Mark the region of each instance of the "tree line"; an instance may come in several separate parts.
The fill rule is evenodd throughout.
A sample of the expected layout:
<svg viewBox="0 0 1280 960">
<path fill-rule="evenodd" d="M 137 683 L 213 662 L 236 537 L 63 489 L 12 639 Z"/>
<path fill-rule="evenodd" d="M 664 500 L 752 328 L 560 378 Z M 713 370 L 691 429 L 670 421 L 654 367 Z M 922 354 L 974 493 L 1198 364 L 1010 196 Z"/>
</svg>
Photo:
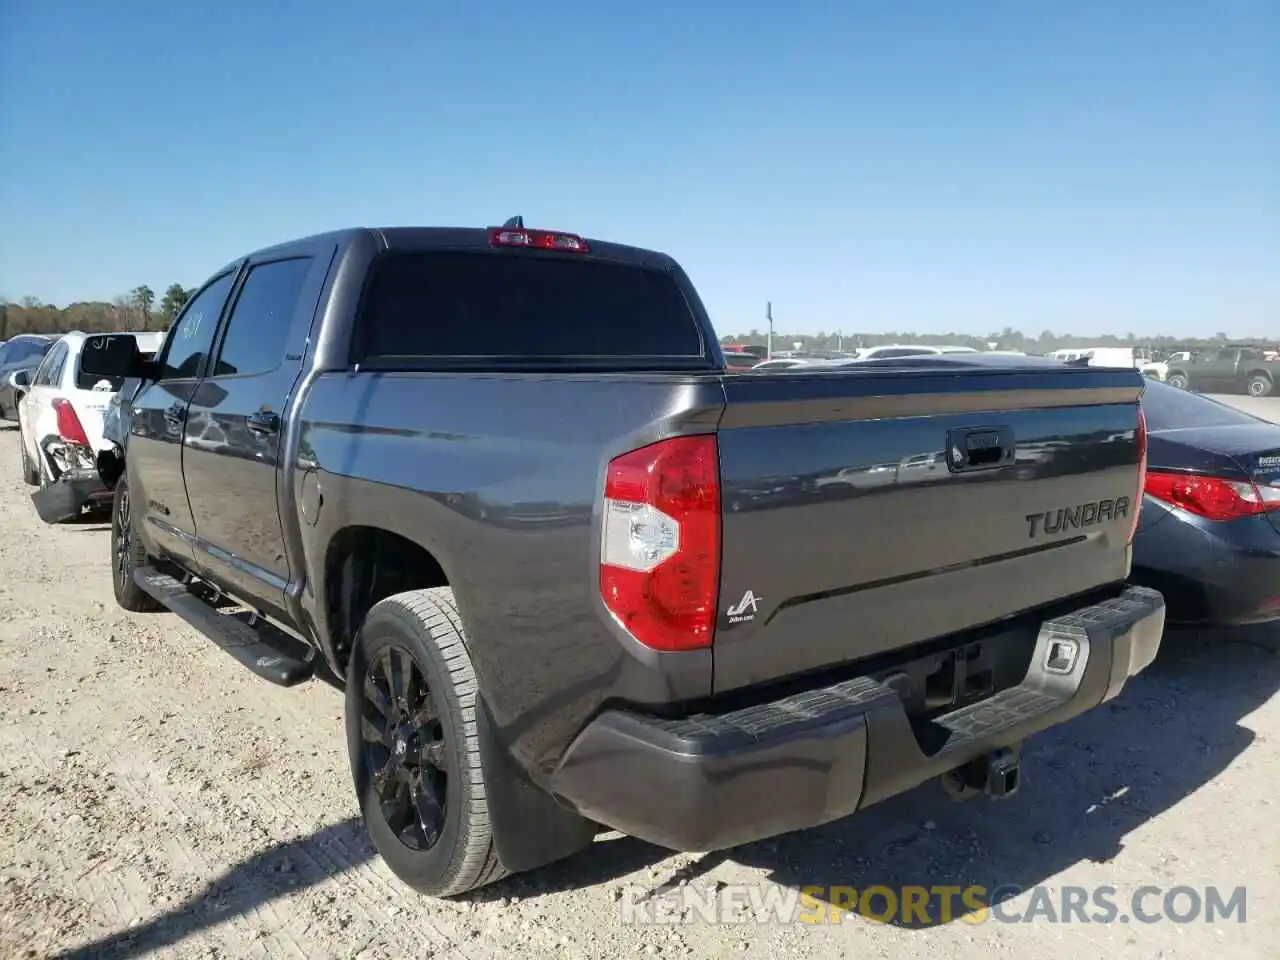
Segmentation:
<svg viewBox="0 0 1280 960">
<path fill-rule="evenodd" d="M 0 300 L 0 341 L 25 333 L 60 334 L 75 331 L 90 333 L 127 331 L 165 331 L 195 290 L 173 282 L 158 300 L 155 293 L 148 285 L 142 285 L 110 301 L 91 301 L 77 302 L 64 307 L 43 303 L 36 297 L 26 297 L 17 303 Z"/>
<path fill-rule="evenodd" d="M 799 343 L 802 350 L 835 351 L 890 344 L 919 344 L 967 346 L 980 350 L 991 349 L 1018 351 L 1031 354 L 1047 354 L 1057 350 L 1091 347 L 1133 347 L 1163 354 L 1178 350 L 1206 351 L 1242 341 L 1219 331 L 1210 337 L 1139 336 L 1131 331 L 1122 336 L 1112 333 L 1096 335 L 1061 334 L 1045 329 L 1036 337 L 1008 327 L 984 336 L 949 333 L 892 332 L 871 334 L 841 333 L 794 334 L 773 332 L 774 351 L 794 350 Z M 748 332 L 723 336 L 720 343 L 767 346 L 768 336 L 756 328 Z M 1274 340 L 1250 340 L 1246 342 L 1275 346 Z"/>
<path fill-rule="evenodd" d="M 1208 350 L 1235 342 L 1221 331 L 1207 338 L 1183 338 L 1168 336 L 1139 337 L 1135 333 L 1091 335 L 1058 334 L 1046 329 L 1035 337 L 1006 326 L 983 337 L 954 333 L 850 333 L 820 332 L 813 334 L 774 333 L 774 350 L 792 350 L 798 342 L 806 350 L 835 351 L 895 343 L 925 343 L 937 345 L 962 345 L 980 349 L 990 348 L 1044 354 L 1057 350 L 1096 346 L 1132 346 L 1162 353 L 1178 350 Z M 141 285 L 111 301 L 79 301 L 61 308 L 29 296 L 16 303 L 0 299 L 0 342 L 20 333 L 60 334 L 75 330 L 90 333 L 136 330 L 166 330 L 195 290 L 173 282 L 159 299 L 149 286 Z M 767 335 L 756 328 L 748 332 L 722 336 L 721 343 L 767 346 Z"/>
</svg>

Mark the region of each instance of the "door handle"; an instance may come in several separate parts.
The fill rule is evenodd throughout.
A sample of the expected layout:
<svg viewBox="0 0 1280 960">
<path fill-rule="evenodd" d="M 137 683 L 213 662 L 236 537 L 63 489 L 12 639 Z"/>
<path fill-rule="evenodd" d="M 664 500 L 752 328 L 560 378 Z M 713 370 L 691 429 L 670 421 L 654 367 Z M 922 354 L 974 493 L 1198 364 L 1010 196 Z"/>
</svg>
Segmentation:
<svg viewBox="0 0 1280 960">
<path fill-rule="evenodd" d="M 251 415 L 247 419 L 247 427 L 252 433 L 265 435 L 276 433 L 280 426 L 279 416 L 273 412 L 261 411 Z"/>
<path fill-rule="evenodd" d="M 176 404 L 165 410 L 163 415 L 166 421 L 174 425 L 181 425 L 185 419 L 185 409 L 180 405 Z"/>
</svg>

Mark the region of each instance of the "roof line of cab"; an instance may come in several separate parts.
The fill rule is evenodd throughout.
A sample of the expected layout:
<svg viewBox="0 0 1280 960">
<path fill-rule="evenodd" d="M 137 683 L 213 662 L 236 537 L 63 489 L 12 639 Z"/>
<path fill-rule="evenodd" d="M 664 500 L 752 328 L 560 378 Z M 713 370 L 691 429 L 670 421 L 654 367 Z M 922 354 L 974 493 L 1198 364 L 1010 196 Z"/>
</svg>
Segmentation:
<svg viewBox="0 0 1280 960">
<path fill-rule="evenodd" d="M 371 237 L 382 251 L 406 251 L 440 249 L 468 250 L 491 249 L 489 227 L 399 226 L 395 227 L 352 227 L 323 232 L 267 246 L 237 257 L 218 270 L 217 275 L 237 268 L 247 259 L 262 259 L 320 245 L 335 245 L 341 248 Z M 673 258 L 662 252 L 583 236 L 590 248 L 587 254 L 571 254 L 597 260 L 609 260 L 671 270 L 676 265 Z M 538 251 L 538 255 L 562 256 L 561 254 Z"/>
</svg>

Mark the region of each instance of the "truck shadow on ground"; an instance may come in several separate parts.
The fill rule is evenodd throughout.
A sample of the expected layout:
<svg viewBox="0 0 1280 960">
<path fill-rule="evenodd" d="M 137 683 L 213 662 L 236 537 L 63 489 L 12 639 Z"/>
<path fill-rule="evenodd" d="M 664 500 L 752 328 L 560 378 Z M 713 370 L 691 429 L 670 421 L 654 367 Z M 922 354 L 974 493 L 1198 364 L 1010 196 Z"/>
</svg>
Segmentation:
<svg viewBox="0 0 1280 960">
<path fill-rule="evenodd" d="M 376 857 L 360 818 L 353 817 L 298 839 L 271 846 L 208 882 L 202 890 L 151 920 L 55 955 L 60 960 L 88 960 L 107 957 L 120 958 L 153 954 L 167 955 L 175 944 L 200 931 L 253 913 L 262 905 L 318 885 Z"/>
<path fill-rule="evenodd" d="M 709 855 L 666 877 L 634 877 L 629 881 L 661 891 L 684 882 L 709 887 L 726 861 L 766 871 L 770 882 L 795 889 L 822 888 L 821 900 L 848 908 L 849 891 L 874 887 L 973 887 L 1027 890 L 1081 861 L 1107 863 L 1124 851 L 1124 837 L 1209 783 L 1246 750 L 1256 735 L 1239 722 L 1280 691 L 1280 657 L 1270 648 L 1252 644 L 1250 632 L 1190 634 L 1170 632 L 1158 661 L 1134 679 L 1117 699 L 1027 742 L 1023 755 L 1024 786 L 1014 797 L 996 804 L 981 798 L 956 804 L 932 783 L 830 825 Z M 619 877 L 660 862 L 669 854 L 638 841 L 623 839 L 595 845 L 593 850 L 533 874 L 518 876 L 473 894 L 476 900 L 547 894 L 601 882 L 602 873 Z M 929 916 L 890 914 L 881 893 L 869 902 L 870 914 L 893 925 L 916 928 L 954 921 L 968 912 L 959 897 L 940 891 L 922 903 Z M 1176 864 L 1167 875 L 1147 881 L 1166 887 L 1177 883 Z"/>
<path fill-rule="evenodd" d="M 1108 862 L 1122 853 L 1125 836 L 1213 780 L 1250 746 L 1255 735 L 1239 722 L 1280 691 L 1280 658 L 1270 649 L 1249 644 L 1247 634 L 1168 635 L 1160 658 L 1114 701 L 1030 741 L 1024 753 L 1025 788 L 997 806 L 981 799 L 956 805 L 931 784 L 828 826 L 701 857 L 682 870 L 662 868 L 670 852 L 630 838 L 601 841 L 588 851 L 533 873 L 518 875 L 475 892 L 469 899 L 482 902 L 553 895 L 625 879 L 658 895 L 682 883 L 712 886 L 719 868 L 730 862 L 767 871 L 767 879 L 786 888 L 823 888 L 825 901 L 847 906 L 833 890 L 940 886 L 1030 889 L 1079 861 Z M 210 881 L 201 891 L 150 921 L 57 955 L 66 960 L 137 956 L 165 949 L 202 930 L 255 912 L 260 905 L 314 887 L 375 857 L 361 820 L 353 817 L 300 839 L 272 846 Z M 966 912 L 958 897 L 944 913 L 941 895 L 927 900 L 928 921 L 903 922 L 900 914 L 885 921 L 903 927 L 927 927 L 958 919 Z M 1148 882 L 1168 886 L 1177 882 L 1174 871 Z M 883 901 L 872 903 L 872 914 L 886 911 Z"/>
</svg>

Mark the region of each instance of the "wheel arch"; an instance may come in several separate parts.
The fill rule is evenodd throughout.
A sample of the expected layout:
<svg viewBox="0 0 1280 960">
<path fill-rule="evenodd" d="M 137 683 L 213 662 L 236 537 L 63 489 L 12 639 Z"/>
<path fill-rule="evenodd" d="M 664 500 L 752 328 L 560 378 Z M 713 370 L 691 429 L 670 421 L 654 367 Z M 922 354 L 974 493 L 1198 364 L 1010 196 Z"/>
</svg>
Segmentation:
<svg viewBox="0 0 1280 960">
<path fill-rule="evenodd" d="M 330 653 L 339 676 L 345 677 L 352 644 L 363 620 L 373 605 L 387 597 L 410 590 L 453 586 L 445 565 L 437 553 L 405 534 L 374 525 L 352 524 L 335 531 L 325 549 L 320 596 Z"/>
</svg>

